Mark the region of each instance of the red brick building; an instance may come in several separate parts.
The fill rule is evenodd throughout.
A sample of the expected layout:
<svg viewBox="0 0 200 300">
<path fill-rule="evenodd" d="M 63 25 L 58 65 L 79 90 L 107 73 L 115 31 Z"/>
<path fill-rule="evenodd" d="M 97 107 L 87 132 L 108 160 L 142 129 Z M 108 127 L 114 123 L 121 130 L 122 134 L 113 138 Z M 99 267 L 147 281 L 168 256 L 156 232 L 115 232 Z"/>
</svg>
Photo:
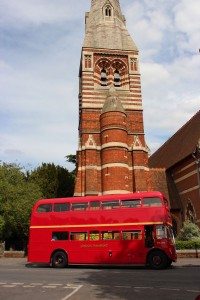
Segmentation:
<svg viewBox="0 0 200 300">
<path fill-rule="evenodd" d="M 91 9 L 89 13 L 86 13 L 86 31 L 82 51 L 80 67 L 79 118 L 79 147 L 77 155 L 77 176 L 74 195 L 77 196 L 111 194 L 132 192 L 138 190 L 142 191 L 150 189 L 149 171 L 148 164 L 148 154 L 149 150 L 145 142 L 143 120 L 143 114 L 139 65 L 138 56 L 138 50 L 134 42 L 130 36 L 126 28 L 126 21 L 121 11 L 120 5 L 118 0 L 93 0 L 91 3 Z"/>
<path fill-rule="evenodd" d="M 182 127 L 164 144 L 149 158 L 149 166 L 152 168 L 165 168 L 166 170 L 167 185 L 171 204 L 171 210 L 174 222 L 174 227 L 178 232 L 185 220 L 190 220 L 195 223 L 200 227 L 200 111 L 199 111 Z"/>
<path fill-rule="evenodd" d="M 119 0 L 92 0 L 90 12 L 86 13 L 85 24 L 86 22 L 85 37 L 82 50 L 79 76 L 80 80 L 79 97 L 79 147 L 77 153 L 77 173 L 74 196 L 96 195 L 126 193 L 137 191 L 159 190 L 165 194 L 170 200 L 171 209 L 173 216 L 175 230 L 179 231 L 185 219 L 190 219 L 200 225 L 199 167 L 199 150 L 195 151 L 197 143 L 200 137 L 200 116 L 199 112 L 156 152 L 150 158 L 148 164 L 149 150 L 145 142 L 139 61 L 139 53 L 137 48 L 126 28 L 126 21 L 121 11 Z"/>
</svg>

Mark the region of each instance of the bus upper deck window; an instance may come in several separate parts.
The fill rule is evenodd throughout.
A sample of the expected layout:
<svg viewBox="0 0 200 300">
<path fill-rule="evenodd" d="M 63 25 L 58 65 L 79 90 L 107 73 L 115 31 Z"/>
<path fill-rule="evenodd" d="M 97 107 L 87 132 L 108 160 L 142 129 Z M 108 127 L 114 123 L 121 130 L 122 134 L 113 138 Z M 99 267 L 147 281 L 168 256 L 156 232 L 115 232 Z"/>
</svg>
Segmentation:
<svg viewBox="0 0 200 300">
<path fill-rule="evenodd" d="M 122 200 L 121 202 L 122 204 L 122 208 L 137 208 L 141 206 L 141 201 L 140 199 L 136 199 L 134 200 Z"/>
<path fill-rule="evenodd" d="M 143 207 L 158 207 L 162 206 L 162 200 L 158 197 L 153 197 L 149 198 L 144 198 L 143 201 Z"/>
<path fill-rule="evenodd" d="M 70 203 L 55 203 L 54 206 L 54 211 L 57 212 L 63 212 L 71 210 L 70 209 Z"/>
<path fill-rule="evenodd" d="M 100 209 L 100 201 L 91 201 L 90 204 L 90 210 L 96 210 Z"/>
<path fill-rule="evenodd" d="M 80 211 L 85 210 L 83 211 L 88 210 L 88 202 L 84 202 L 82 203 L 72 203 L 72 211 Z"/>
<path fill-rule="evenodd" d="M 108 201 L 102 202 L 102 209 L 106 209 L 104 210 L 109 209 L 116 209 L 120 207 L 120 205 L 119 200 L 115 200 L 113 201 Z"/>
<path fill-rule="evenodd" d="M 37 212 L 42 213 L 52 212 L 52 204 L 42 204 L 38 206 L 37 211 Z"/>
</svg>

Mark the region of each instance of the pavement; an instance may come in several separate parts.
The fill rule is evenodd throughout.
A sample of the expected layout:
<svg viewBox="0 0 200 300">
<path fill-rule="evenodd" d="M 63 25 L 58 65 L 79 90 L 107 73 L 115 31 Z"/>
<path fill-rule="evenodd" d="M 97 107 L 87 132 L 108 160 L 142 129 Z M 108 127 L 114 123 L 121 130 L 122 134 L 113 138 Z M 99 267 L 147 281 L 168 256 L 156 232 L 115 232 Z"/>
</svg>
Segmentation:
<svg viewBox="0 0 200 300">
<path fill-rule="evenodd" d="M 200 258 L 178 258 L 177 262 L 173 263 L 172 262 L 172 266 L 177 267 L 200 267 Z M 0 267 L 3 266 L 7 265 L 11 266 L 16 265 L 26 265 L 27 263 L 27 258 L 10 258 L 0 257 Z"/>
<path fill-rule="evenodd" d="M 176 263 L 173 263 L 172 265 L 180 267 L 188 267 L 195 266 L 200 267 L 200 258 L 178 258 Z"/>
</svg>

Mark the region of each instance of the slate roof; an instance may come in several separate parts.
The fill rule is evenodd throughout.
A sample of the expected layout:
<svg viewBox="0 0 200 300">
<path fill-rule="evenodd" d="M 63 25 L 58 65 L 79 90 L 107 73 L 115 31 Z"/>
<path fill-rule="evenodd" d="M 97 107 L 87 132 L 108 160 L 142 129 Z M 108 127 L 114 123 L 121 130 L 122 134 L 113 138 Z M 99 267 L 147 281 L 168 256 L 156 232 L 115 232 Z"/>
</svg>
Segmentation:
<svg viewBox="0 0 200 300">
<path fill-rule="evenodd" d="M 198 141 L 200 137 L 200 110 L 184 125 L 168 140 L 149 158 L 149 168 L 164 168 L 168 169 L 188 156 L 192 154 L 196 147 Z"/>
</svg>

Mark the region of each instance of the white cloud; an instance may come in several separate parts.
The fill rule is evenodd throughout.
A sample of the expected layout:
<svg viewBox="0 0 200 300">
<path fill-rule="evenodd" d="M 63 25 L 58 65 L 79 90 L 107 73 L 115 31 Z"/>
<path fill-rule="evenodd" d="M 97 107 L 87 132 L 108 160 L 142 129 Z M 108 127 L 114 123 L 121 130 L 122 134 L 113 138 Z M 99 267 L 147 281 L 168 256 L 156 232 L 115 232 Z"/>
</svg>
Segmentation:
<svg viewBox="0 0 200 300">
<path fill-rule="evenodd" d="M 196 52 L 197 52 L 199 48 L 200 32 L 200 17 L 199 13 L 200 9 L 200 4 L 199 0 L 192 0 L 190 1 L 184 0 L 179 1 L 174 8 L 175 20 L 175 25 L 177 30 L 181 33 L 182 33 L 182 39 L 180 43 L 180 46 L 181 50 L 195 53 Z"/>
<path fill-rule="evenodd" d="M 67 0 L 0 0 L 0 31 L 2 42 L 0 46 L 0 88 L 1 92 L 0 101 L 0 159 L 7 161 L 17 161 L 37 165 L 42 162 L 53 162 L 68 166 L 65 162 L 65 155 L 76 152 L 78 145 L 78 74 L 81 50 L 84 34 L 85 12 L 89 10 L 91 1 Z M 142 86 L 146 140 L 152 151 L 157 148 L 199 110 L 200 96 L 199 80 L 200 76 L 199 36 L 200 29 L 199 6 L 199 0 L 139 0 L 121 0 L 121 6 L 127 20 L 127 28 L 139 48 L 142 80 Z"/>
<path fill-rule="evenodd" d="M 76 19 L 81 17 L 84 6 L 85 6 L 83 2 L 77 1 L 79 6 L 79 10 L 74 3 L 75 1 L 70 0 L 64 1 L 66 0 L 61 0 L 57 1 L 53 0 L 9 0 L 10 1 L 5 0 L 1 0 L 0 7 L 1 15 L 1 19 L 0 23 L 8 23 L 13 25 L 17 20 L 20 24 L 23 23 L 28 23 L 38 25 L 47 23 L 51 23 L 60 22 L 68 20 L 74 21 Z M 14 26 L 18 26 L 17 22 Z"/>
<path fill-rule="evenodd" d="M 199 47 L 200 29 L 200 17 L 199 19 L 200 4 L 199 0 L 193 0 L 189 1 L 185 0 L 171 0 L 167 1 L 163 0 L 141 1 L 138 0 L 129 2 L 125 9 L 125 13 L 127 17 L 127 26 L 140 50 L 140 57 L 143 99 L 146 140 L 153 152 L 161 145 L 199 110 L 199 101 L 200 89 L 199 85 L 200 71 L 200 57 L 198 51 Z"/>
</svg>

